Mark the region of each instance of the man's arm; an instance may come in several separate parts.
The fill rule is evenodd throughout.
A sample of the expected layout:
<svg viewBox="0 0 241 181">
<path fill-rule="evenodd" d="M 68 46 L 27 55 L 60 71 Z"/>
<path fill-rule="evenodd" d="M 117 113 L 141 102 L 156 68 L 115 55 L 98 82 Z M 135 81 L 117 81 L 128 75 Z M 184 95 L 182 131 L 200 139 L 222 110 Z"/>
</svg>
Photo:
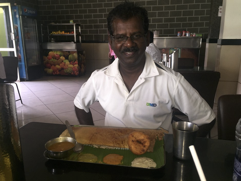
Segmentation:
<svg viewBox="0 0 241 181">
<path fill-rule="evenodd" d="M 199 126 L 199 129 L 197 133 L 197 137 L 205 137 L 210 136 L 211 129 L 212 129 L 215 124 L 216 120 L 215 118 L 213 121 L 207 124 L 206 124 Z"/>
<path fill-rule="evenodd" d="M 79 122 L 81 125 L 94 125 L 93 119 L 92 116 L 90 109 L 88 113 L 87 113 L 83 110 L 80 109 L 75 106 L 75 112 Z"/>
</svg>

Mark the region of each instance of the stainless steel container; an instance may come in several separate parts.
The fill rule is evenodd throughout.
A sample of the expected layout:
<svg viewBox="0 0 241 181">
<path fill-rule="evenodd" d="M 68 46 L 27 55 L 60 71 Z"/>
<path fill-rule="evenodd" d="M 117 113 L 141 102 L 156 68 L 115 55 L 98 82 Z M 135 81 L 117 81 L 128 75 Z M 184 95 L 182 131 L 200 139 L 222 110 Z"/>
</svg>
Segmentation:
<svg viewBox="0 0 241 181">
<path fill-rule="evenodd" d="M 74 148 L 76 144 L 76 140 L 74 138 L 68 137 L 59 137 L 48 141 L 45 145 L 45 148 L 49 157 L 59 159 L 65 158 L 69 156 L 70 154 L 74 152 Z M 60 151 L 58 152 L 49 150 L 48 148 L 52 145 L 56 143 L 60 143 L 63 142 L 67 142 L 72 143 L 75 145 L 72 148 L 64 151 Z"/>
<path fill-rule="evenodd" d="M 0 83 L 0 180 L 15 181 L 25 181 L 24 170 L 22 155 L 20 140 L 18 125 L 18 121 L 17 116 L 15 99 L 13 86 L 9 84 Z"/>
<path fill-rule="evenodd" d="M 174 122 L 173 125 L 173 150 L 174 156 L 182 160 L 184 160 L 191 159 L 192 157 L 189 148 L 190 145 L 194 145 L 195 140 L 196 136 L 196 132 L 197 132 L 199 128 L 198 127 L 196 124 L 189 122 L 182 121 L 178 122 Z"/>
</svg>

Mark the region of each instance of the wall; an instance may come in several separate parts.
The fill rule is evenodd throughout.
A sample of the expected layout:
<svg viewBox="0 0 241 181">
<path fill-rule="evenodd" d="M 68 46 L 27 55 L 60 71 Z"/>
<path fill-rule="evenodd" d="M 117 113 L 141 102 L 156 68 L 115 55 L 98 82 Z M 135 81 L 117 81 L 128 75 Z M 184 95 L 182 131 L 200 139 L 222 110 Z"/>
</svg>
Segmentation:
<svg viewBox="0 0 241 181">
<path fill-rule="evenodd" d="M 219 37 L 220 30 L 221 18 L 219 15 L 218 17 L 219 7 L 222 6 L 223 0 L 212 0 L 211 3 L 210 19 L 209 32 L 209 36 L 207 36 L 211 39 L 218 39 Z"/>
<path fill-rule="evenodd" d="M 109 11 L 118 4 L 121 2 L 117 0 L 38 0 L 39 14 L 41 23 L 46 24 L 54 22 L 57 23 L 67 23 L 71 20 L 82 25 L 82 41 L 92 41 L 107 42 L 107 31 L 106 18 Z M 208 34 L 209 28 L 209 17 L 211 0 L 142 0 L 134 0 L 137 2 L 148 10 L 150 22 L 150 30 L 159 30 L 161 36 L 176 36 L 178 30 L 187 30 L 198 33 Z"/>
<path fill-rule="evenodd" d="M 240 7 L 241 7 L 241 0 L 223 0 L 223 10 L 221 22 L 219 39 L 218 44 L 218 51 L 217 62 L 215 70 L 219 71 L 221 74 L 221 78 L 218 87 L 216 96 L 217 100 L 221 95 L 228 94 L 232 94 L 241 93 L 239 88 L 240 84 L 240 80 L 239 75 L 240 77 L 241 55 L 241 32 L 240 34 L 241 22 L 237 20 L 241 19 Z M 232 24 L 229 23 L 232 22 Z"/>
<path fill-rule="evenodd" d="M 18 4 L 36 8 L 38 9 L 39 19 L 40 23 L 45 24 L 54 22 L 57 23 L 68 23 L 71 19 L 76 23 L 80 23 L 82 27 L 82 42 L 93 42 L 91 43 L 82 43 L 83 50 L 86 50 L 87 67 L 87 71 L 91 71 L 102 67 L 108 65 L 108 56 L 107 31 L 106 18 L 109 11 L 119 3 L 122 2 L 119 0 L 9 0 L 13 3 L 16 2 Z M 207 35 L 209 30 L 209 17 L 211 0 L 134 0 L 147 9 L 149 13 L 150 25 L 150 30 L 160 30 L 160 36 L 176 36 L 177 31 L 186 30 Z M 102 42 L 97 45 L 96 42 Z"/>
<path fill-rule="evenodd" d="M 0 47 L 3 48 L 4 48 L 8 47 L 7 40 L 7 36 L 6 32 L 7 33 L 5 28 L 1 28 L 0 31 L 0 41 L 1 39 L 0 43 Z M 0 27 L 5 27 L 5 23 L 4 14 L 3 8 L 0 7 Z M 8 52 L 7 52 L 1 51 L 3 52 L 0 52 L 2 56 L 8 56 Z"/>
<path fill-rule="evenodd" d="M 228 2 L 228 0 L 225 4 L 226 8 L 223 9 L 223 12 L 225 15 L 222 19 L 219 38 L 222 39 L 240 39 L 241 37 L 241 30 L 240 32 L 241 26 L 240 20 L 241 16 L 241 12 L 240 9 L 241 5 L 241 1 L 237 0 L 233 0 L 232 2 Z"/>
<path fill-rule="evenodd" d="M 210 22 L 208 40 L 207 38 L 206 42 L 205 61 L 204 68 L 208 70 L 215 70 L 215 67 L 217 59 L 217 41 L 219 37 L 220 30 L 221 18 L 219 15 L 218 17 L 219 7 L 222 6 L 223 0 L 212 0 L 211 3 Z"/>
<path fill-rule="evenodd" d="M 90 73 L 97 69 L 100 69 L 108 65 L 109 65 L 109 61 L 108 56 L 109 48 L 108 43 L 82 43 L 82 47 L 86 54 L 86 72 L 89 73 Z"/>
</svg>

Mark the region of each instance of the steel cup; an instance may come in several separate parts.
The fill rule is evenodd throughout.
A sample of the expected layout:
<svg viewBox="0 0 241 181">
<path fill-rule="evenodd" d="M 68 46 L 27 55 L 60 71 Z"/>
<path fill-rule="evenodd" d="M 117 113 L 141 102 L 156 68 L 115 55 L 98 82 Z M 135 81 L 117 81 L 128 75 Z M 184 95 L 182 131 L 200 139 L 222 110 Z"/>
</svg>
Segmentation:
<svg viewBox="0 0 241 181">
<path fill-rule="evenodd" d="M 181 121 L 183 122 L 173 122 L 172 126 L 173 128 L 173 152 L 175 157 L 182 160 L 187 160 L 192 158 L 189 148 L 190 145 L 194 145 L 196 134 L 199 128 L 198 127 L 196 124 L 189 122 Z"/>
</svg>

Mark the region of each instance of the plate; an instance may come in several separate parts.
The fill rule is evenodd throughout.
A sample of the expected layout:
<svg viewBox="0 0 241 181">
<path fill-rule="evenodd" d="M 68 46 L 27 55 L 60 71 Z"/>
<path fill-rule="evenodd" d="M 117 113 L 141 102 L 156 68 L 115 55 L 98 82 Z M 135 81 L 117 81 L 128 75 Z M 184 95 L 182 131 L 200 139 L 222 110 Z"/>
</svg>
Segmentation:
<svg viewBox="0 0 241 181">
<path fill-rule="evenodd" d="M 56 159 L 49 157 L 46 151 L 44 153 L 45 158 L 51 160 L 60 160 L 70 162 L 84 162 L 77 159 L 82 155 L 87 154 L 92 154 L 96 156 L 97 156 L 97 161 L 92 164 L 103 164 L 108 165 L 103 162 L 103 159 L 106 155 L 111 154 L 118 154 L 123 156 L 123 159 L 121 164 L 116 166 L 132 167 L 131 162 L 136 158 L 141 157 L 145 157 L 153 159 L 156 164 L 156 168 L 149 168 L 152 169 L 159 169 L 165 166 L 166 161 L 165 157 L 164 140 L 156 140 L 153 152 L 147 152 L 142 155 L 137 155 L 133 154 L 130 150 L 124 149 L 111 149 L 95 148 L 89 145 L 84 145 L 83 150 L 79 153 L 72 153 L 69 157 L 62 159 Z M 92 163 L 87 161 L 86 161 L 88 163 Z M 138 168 L 140 167 L 136 167 L 134 168 Z"/>
</svg>

